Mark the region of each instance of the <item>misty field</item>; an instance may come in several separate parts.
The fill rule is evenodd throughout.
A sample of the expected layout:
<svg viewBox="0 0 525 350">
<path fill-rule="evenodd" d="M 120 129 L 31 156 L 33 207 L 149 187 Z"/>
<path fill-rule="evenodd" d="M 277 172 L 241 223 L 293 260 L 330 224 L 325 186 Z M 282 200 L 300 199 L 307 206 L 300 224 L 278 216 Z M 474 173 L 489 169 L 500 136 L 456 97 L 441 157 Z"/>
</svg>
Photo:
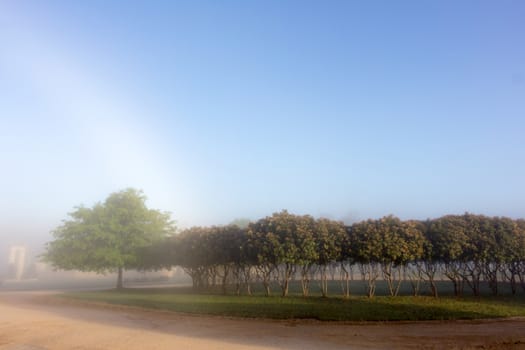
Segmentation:
<svg viewBox="0 0 525 350">
<path fill-rule="evenodd" d="M 194 293 L 188 288 L 132 289 L 86 292 L 76 292 L 60 295 L 64 298 L 99 303 L 103 303 L 194 314 L 201 314 L 221 316 L 278 319 L 311 319 L 327 321 L 406 321 L 476 319 L 525 316 L 525 298 L 521 295 L 517 296 L 479 297 L 467 296 L 460 298 L 448 295 L 437 298 L 426 296 L 413 296 L 405 295 L 396 297 L 380 296 L 371 299 L 361 295 L 356 295 L 346 299 L 339 296 L 325 298 L 315 295 L 305 298 L 296 293 L 284 298 L 277 296 L 266 297 L 258 293 L 251 296 L 224 295 L 205 293 Z"/>
</svg>

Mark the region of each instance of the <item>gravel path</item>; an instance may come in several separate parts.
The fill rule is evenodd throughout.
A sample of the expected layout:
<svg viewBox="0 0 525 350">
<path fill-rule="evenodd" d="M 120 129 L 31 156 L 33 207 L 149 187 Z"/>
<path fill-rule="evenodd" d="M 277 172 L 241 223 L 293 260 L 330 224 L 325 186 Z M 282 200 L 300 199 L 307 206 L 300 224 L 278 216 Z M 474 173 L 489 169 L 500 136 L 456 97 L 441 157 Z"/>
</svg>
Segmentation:
<svg viewBox="0 0 525 350">
<path fill-rule="evenodd" d="M 295 349 L 299 350 L 322 349 L 525 349 L 525 320 L 516 319 L 489 321 L 461 322 L 379 323 L 356 324 L 325 323 L 310 321 L 275 321 L 235 319 L 215 317 L 183 315 L 166 312 L 146 311 L 131 308 L 93 305 L 57 300 L 42 292 L 25 292 L 7 293 L 0 293 L 0 349 L 20 350 L 47 349 L 120 349 L 130 350 L 157 349 Z"/>
</svg>

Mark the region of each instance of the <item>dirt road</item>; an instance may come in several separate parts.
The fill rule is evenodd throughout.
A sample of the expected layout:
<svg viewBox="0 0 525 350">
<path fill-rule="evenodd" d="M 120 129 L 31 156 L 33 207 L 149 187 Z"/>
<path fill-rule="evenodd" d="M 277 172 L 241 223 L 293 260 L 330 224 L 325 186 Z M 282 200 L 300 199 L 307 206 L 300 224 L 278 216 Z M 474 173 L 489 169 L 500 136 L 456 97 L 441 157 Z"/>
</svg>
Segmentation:
<svg viewBox="0 0 525 350">
<path fill-rule="evenodd" d="M 335 323 L 250 320 L 197 316 L 122 308 L 85 305 L 58 301 L 42 293 L 30 292 L 0 293 L 0 349 L 121 349 L 130 350 L 141 349 L 298 349 L 302 350 L 315 349 L 525 349 L 525 320 L 510 320 L 467 322 L 440 322 L 373 324 L 341 324 Z"/>
</svg>

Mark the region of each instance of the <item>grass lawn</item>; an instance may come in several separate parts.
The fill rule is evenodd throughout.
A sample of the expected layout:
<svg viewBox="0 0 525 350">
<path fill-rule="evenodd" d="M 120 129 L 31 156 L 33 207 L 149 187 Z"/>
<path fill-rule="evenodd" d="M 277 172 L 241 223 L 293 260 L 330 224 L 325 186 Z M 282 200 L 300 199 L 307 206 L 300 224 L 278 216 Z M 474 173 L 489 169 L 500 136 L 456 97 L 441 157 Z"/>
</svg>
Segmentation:
<svg viewBox="0 0 525 350">
<path fill-rule="evenodd" d="M 346 299 L 335 297 L 323 298 L 316 296 L 306 298 L 296 295 L 283 298 L 277 296 L 267 297 L 258 295 L 252 296 L 219 295 L 211 294 L 195 294 L 184 288 L 157 288 L 155 289 L 134 289 L 88 292 L 77 292 L 62 294 L 61 297 L 78 300 L 165 310 L 184 313 L 242 317 L 280 319 L 313 319 L 331 321 L 397 321 L 474 319 L 519 316 L 525 316 L 525 300 L 524 296 L 483 297 L 479 298 L 467 297 L 459 299 L 449 296 L 434 298 L 426 296 L 415 297 L 411 296 L 400 296 L 396 297 L 378 296 L 372 299 L 361 296 L 356 296 Z"/>
</svg>

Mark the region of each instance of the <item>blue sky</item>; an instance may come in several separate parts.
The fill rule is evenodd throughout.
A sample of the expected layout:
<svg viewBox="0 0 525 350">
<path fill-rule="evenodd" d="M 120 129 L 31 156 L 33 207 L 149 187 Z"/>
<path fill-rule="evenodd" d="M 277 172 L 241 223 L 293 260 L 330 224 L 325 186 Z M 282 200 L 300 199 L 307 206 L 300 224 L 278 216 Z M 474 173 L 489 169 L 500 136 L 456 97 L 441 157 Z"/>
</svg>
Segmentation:
<svg viewBox="0 0 525 350">
<path fill-rule="evenodd" d="M 259 218 L 281 209 L 344 220 L 357 220 L 389 214 L 419 219 L 466 211 L 523 218 L 525 205 L 525 136 L 525 4 L 520 1 L 221 1 L 24 1 L 4 0 L 0 2 L 0 86 L 1 236 L 11 240 L 33 237 L 46 241 L 49 232 L 77 204 L 91 205 L 113 192 L 129 186 L 144 189 L 151 207 L 171 211 L 179 226 L 226 223 L 238 217 Z"/>
</svg>

